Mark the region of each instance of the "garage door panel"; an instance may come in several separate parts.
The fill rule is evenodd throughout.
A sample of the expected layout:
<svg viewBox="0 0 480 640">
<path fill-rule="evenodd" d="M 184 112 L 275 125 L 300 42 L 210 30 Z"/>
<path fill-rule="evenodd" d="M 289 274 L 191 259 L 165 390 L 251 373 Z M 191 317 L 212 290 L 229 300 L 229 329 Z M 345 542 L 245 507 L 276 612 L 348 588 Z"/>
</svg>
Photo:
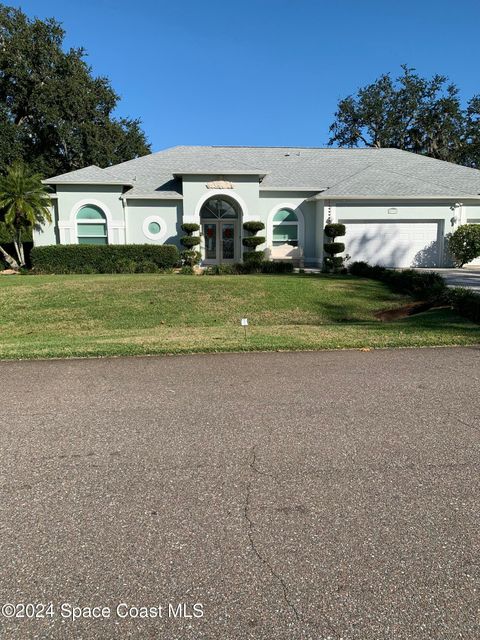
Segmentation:
<svg viewBox="0 0 480 640">
<path fill-rule="evenodd" d="M 365 261 L 372 265 L 376 264 L 388 267 L 432 267 L 439 266 L 439 252 L 440 224 L 439 220 L 431 221 L 397 221 L 393 222 L 375 221 L 361 221 L 341 220 L 346 226 L 346 234 L 345 238 L 346 252 L 350 257 L 352 261 Z"/>
</svg>

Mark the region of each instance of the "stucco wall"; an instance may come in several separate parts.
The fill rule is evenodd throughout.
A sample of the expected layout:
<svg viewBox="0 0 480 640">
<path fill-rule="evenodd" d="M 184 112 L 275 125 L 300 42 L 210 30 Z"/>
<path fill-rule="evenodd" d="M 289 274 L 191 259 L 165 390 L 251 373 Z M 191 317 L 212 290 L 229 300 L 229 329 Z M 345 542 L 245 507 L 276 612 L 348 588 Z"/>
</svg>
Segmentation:
<svg viewBox="0 0 480 640">
<path fill-rule="evenodd" d="M 436 201 L 406 200 L 309 201 L 314 192 L 261 190 L 257 176 L 251 175 L 221 176 L 233 184 L 233 189 L 209 189 L 206 184 L 220 178 L 216 175 L 190 175 L 183 178 L 183 200 L 122 200 L 122 186 L 116 185 L 59 185 L 53 207 L 54 223 L 33 234 L 35 245 L 77 242 L 75 215 L 81 206 L 87 204 L 97 204 L 107 215 L 109 242 L 114 244 L 173 243 L 180 247 L 179 240 L 183 233 L 181 229 L 182 222 L 199 222 L 201 205 L 210 197 L 221 195 L 230 196 L 236 200 L 242 212 L 242 221 L 257 220 L 264 222 L 267 241 L 260 249 L 271 248 L 273 217 L 280 208 L 292 208 L 299 216 L 299 240 L 303 242 L 303 254 L 306 265 L 320 265 L 323 257 L 323 227 L 328 216 L 334 221 L 363 220 L 367 221 L 438 220 L 442 222 L 440 227 L 447 236 L 460 224 L 470 221 L 480 221 L 480 205 L 475 201 L 465 201 L 459 206 L 452 200 Z M 149 220 L 158 220 L 163 231 L 154 238 L 146 232 Z M 238 225 L 238 246 L 241 246 L 242 228 Z M 393 207 L 397 213 L 388 213 Z"/>
<path fill-rule="evenodd" d="M 98 206 L 103 210 L 107 218 L 108 234 L 109 242 L 122 245 L 125 241 L 125 224 L 123 206 L 121 199 L 122 187 L 117 185 L 62 185 L 57 187 L 56 202 L 55 229 L 46 229 L 42 232 L 34 234 L 34 241 L 35 245 L 55 244 L 55 238 L 62 244 L 75 244 L 77 240 L 76 214 L 82 206 L 89 204 Z"/>
<path fill-rule="evenodd" d="M 184 235 L 181 229 L 183 208 L 181 200 L 128 200 L 126 212 L 126 243 L 131 244 L 143 244 L 147 243 L 160 244 L 166 243 L 179 245 L 179 238 Z M 148 221 L 150 220 L 159 222 L 161 229 L 160 234 L 155 238 L 149 237 L 145 232 L 148 228 Z"/>
</svg>

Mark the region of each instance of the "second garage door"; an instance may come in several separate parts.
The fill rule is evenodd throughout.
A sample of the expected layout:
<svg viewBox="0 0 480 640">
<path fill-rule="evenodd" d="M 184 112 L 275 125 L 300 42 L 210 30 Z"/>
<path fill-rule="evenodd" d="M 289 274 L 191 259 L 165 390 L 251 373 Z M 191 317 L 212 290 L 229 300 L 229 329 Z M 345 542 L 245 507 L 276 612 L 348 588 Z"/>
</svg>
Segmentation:
<svg viewBox="0 0 480 640">
<path fill-rule="evenodd" d="M 441 221 L 398 221 L 394 222 L 341 220 L 346 226 L 346 236 L 337 240 L 345 242 L 346 250 L 352 261 L 365 261 L 372 265 L 380 265 L 388 267 L 439 267 L 439 240 L 442 236 L 440 232 Z"/>
</svg>

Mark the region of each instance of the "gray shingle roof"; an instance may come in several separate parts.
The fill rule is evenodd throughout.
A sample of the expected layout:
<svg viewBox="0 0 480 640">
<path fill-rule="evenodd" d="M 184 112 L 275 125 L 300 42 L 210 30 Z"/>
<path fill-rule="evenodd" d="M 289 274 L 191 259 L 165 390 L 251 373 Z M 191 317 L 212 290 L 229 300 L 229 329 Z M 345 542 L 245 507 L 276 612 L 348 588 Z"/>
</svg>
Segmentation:
<svg viewBox="0 0 480 640">
<path fill-rule="evenodd" d="M 260 185 L 261 190 L 296 189 L 321 193 L 324 197 L 373 196 L 409 197 L 426 196 L 477 197 L 480 192 L 480 171 L 395 149 L 363 149 L 256 147 L 215 147 L 179 146 L 103 169 L 94 166 L 46 180 L 48 184 L 83 183 L 123 184 L 132 188 L 125 195 L 130 198 L 164 198 L 181 197 L 181 180 L 173 174 L 201 173 L 218 176 L 251 173 L 264 177 Z"/>
</svg>

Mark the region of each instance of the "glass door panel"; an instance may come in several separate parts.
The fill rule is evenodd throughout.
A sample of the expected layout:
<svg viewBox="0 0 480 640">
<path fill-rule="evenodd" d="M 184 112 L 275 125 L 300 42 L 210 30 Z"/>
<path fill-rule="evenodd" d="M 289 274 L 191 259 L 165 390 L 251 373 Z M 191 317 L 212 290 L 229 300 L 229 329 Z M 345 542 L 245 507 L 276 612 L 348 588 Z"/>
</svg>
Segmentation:
<svg viewBox="0 0 480 640">
<path fill-rule="evenodd" d="M 203 229 L 205 241 L 205 260 L 217 260 L 217 223 L 213 223 L 207 223 L 203 225 Z"/>
<path fill-rule="evenodd" d="M 225 223 L 221 222 L 221 237 L 222 241 L 221 246 L 221 252 L 222 250 L 221 259 L 224 260 L 235 260 L 235 225 L 232 223 Z"/>
</svg>

